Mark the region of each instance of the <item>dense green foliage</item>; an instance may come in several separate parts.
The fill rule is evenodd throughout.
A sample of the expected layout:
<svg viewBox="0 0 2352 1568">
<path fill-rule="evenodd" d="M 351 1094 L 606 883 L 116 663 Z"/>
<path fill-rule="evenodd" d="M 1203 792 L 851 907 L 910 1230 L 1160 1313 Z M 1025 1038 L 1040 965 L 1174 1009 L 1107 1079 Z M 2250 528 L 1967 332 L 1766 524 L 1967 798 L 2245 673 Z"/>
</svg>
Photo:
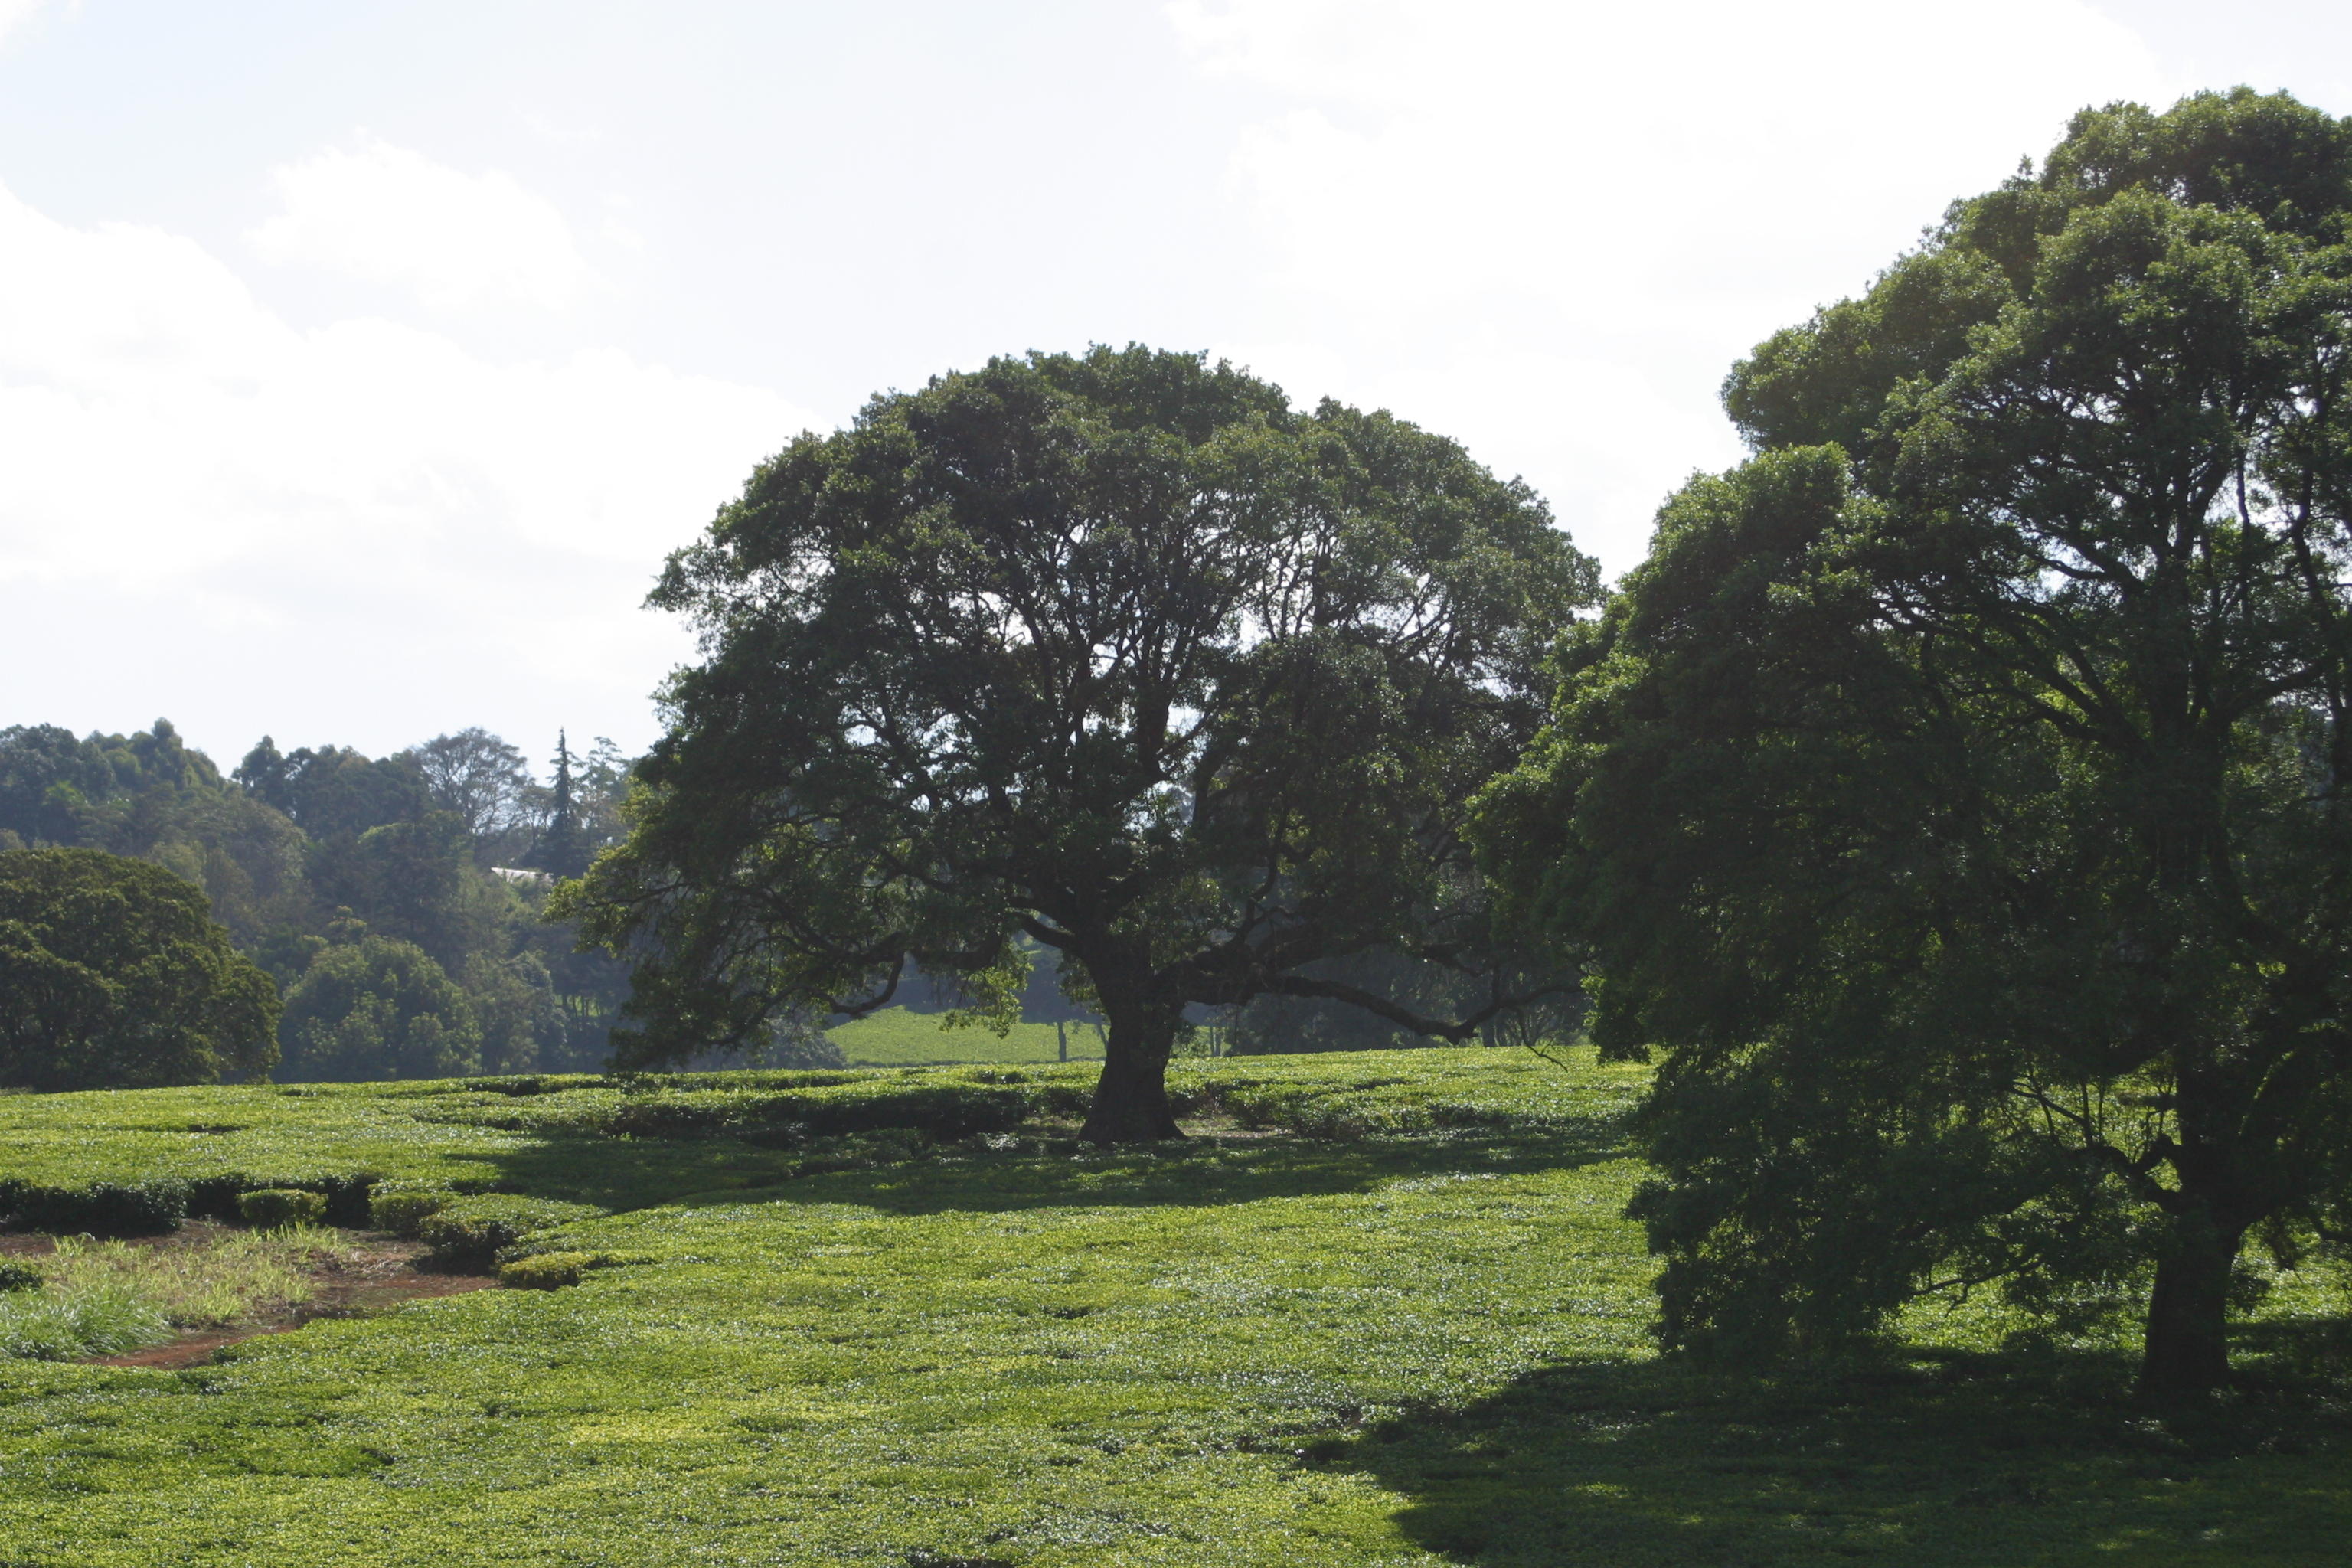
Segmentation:
<svg viewBox="0 0 2352 1568">
<path fill-rule="evenodd" d="M 237 1215 L 247 1226 L 267 1230 L 320 1224 L 325 1218 L 326 1194 L 298 1188 L 257 1188 L 238 1194 Z"/>
<path fill-rule="evenodd" d="M 432 1247 L 436 1263 L 447 1268 L 484 1268 L 496 1263 L 501 1252 L 535 1233 L 598 1213 L 593 1206 L 520 1194 L 495 1194 L 455 1198 L 418 1222 L 417 1235 Z"/>
<path fill-rule="evenodd" d="M 295 1081 L 388 1078 L 444 1078 L 478 1072 L 482 1067 L 481 1035 L 470 999 L 424 951 L 409 942 L 368 935 L 356 942 L 325 949 L 313 958 L 287 997 L 281 1031 L 286 1043 L 283 1077 Z"/>
<path fill-rule="evenodd" d="M 699 543 L 673 556 L 653 601 L 694 623 L 706 654 L 667 689 L 669 731 L 643 767 L 632 833 L 567 905 L 596 937 L 635 957 L 636 1060 L 659 1064 L 715 1041 L 764 1044 L 780 1015 L 863 1011 L 890 1002 L 905 964 L 965 980 L 976 1012 L 1006 1019 L 1027 976 L 1020 939 L 1044 946 L 1108 1024 L 1108 1055 L 1087 1128 L 1103 1141 L 1171 1135 L 1162 1075 L 1191 1005 L 1237 1005 L 1264 992 L 1344 1000 L 1423 1031 L 1460 1037 L 1466 1026 L 1315 971 L 1318 962 L 1384 949 L 1453 973 L 1489 1012 L 1506 974 L 1454 823 L 1468 793 L 1518 752 L 1540 715 L 1539 656 L 1596 579 L 1525 485 L 1499 481 L 1454 444 L 1391 417 L 1333 405 L 1297 413 L 1278 388 L 1201 357 L 1134 349 L 1009 359 L 873 400 L 847 431 L 803 437 L 759 469 Z"/>
<path fill-rule="evenodd" d="M 551 1251 L 518 1258 L 499 1265 L 499 1284 L 510 1289 L 553 1289 L 578 1284 L 583 1272 L 603 1263 L 606 1255 L 579 1251 Z"/>
<path fill-rule="evenodd" d="M 120 1181 L 81 1178 L 72 1173 L 62 1173 L 56 1183 L 0 1179 L 0 1217 L 19 1227 L 58 1235 L 85 1234 L 110 1237 L 162 1234 L 176 1230 L 188 1216 L 192 1194 L 189 1182 L 174 1176 L 148 1174 Z"/>
<path fill-rule="evenodd" d="M 133 1088 L 216 1080 L 226 1072 L 258 1073 L 276 1060 L 277 994 L 268 976 L 232 948 L 228 932 L 210 917 L 202 890 L 160 866 L 90 849 L 0 849 L 0 1087 L 51 1090 L 110 1086 Z"/>
<path fill-rule="evenodd" d="M 1640 1174 L 1623 1139 L 1643 1069 L 1463 1049 L 1175 1063 L 1171 1080 L 1195 1136 L 1178 1145 L 1106 1154 L 1066 1137 L 1091 1068 L 485 1080 L 277 1090 L 235 1088 L 0 1100 L 0 1179 L 201 1178 L 224 1167 L 491 1181 L 616 1212 L 533 1235 L 517 1282 L 568 1289 L 490 1290 L 257 1340 L 182 1373 L 0 1361 L 0 1539 L 26 1568 L 594 1562 L 1058 1565 L 1672 1565 L 1731 1563 L 2318 1564 L 2335 1562 L 2352 1518 L 2342 1417 L 2276 1394 L 2199 1426 L 2109 1412 L 2125 1368 L 2097 1347 L 2042 1361 L 1983 1354 L 2000 1320 L 1921 1319 L 1905 1352 L 1849 1373 L 1748 1383 L 1652 1359 L 1648 1259 L 1620 1212 Z M 931 1121 L 942 1089 L 1025 1094 L 1034 1117 L 1009 1135 L 911 1144 L 862 1167 L 787 1177 L 795 1154 L 716 1131 L 656 1138 L 619 1113 L 645 1102 L 768 1125 L 761 1108 L 797 1097 L 877 1124 Z M 2263 1319 L 2242 1331 L 2257 1364 L 2289 1373 L 2344 1317 L 2343 1289 L 2311 1269 L 2281 1278 Z"/>
<path fill-rule="evenodd" d="M 1825 1345 L 1873 1328 L 1921 1290 L 2000 1285 L 2058 1330 L 2142 1308 L 2150 1387 L 2200 1390 L 2227 1376 L 2225 1314 L 2259 1293 L 2251 1235 L 2277 1260 L 2352 1228 L 2352 123 L 2248 92 L 2084 113 L 2042 170 L 1966 203 L 1868 292 L 1769 341 L 1732 374 L 1726 400 L 1759 450 L 1738 471 L 1694 482 L 1661 512 L 1654 550 L 1603 619 L 1570 638 L 1557 724 L 1485 806 L 1489 858 L 1530 921 L 1596 966 L 1596 1038 L 1618 1055 L 1666 1048 L 1645 1136 L 1661 1177 L 1638 1205 L 1660 1250 L 1668 1342 L 1759 1352 Z"/>
<path fill-rule="evenodd" d="M 52 725 L 0 729 L 0 847 L 84 847 L 153 862 L 196 884 L 236 944 L 299 1001 L 288 1014 L 281 1075 L 370 1079 L 486 1070 L 575 1069 L 604 1065 L 609 1020 L 626 991 L 626 975 L 608 957 L 577 952 L 569 929 L 541 921 L 547 875 L 520 869 L 557 858 L 571 870 L 615 835 L 628 769 L 608 741 L 579 757 L 560 742 L 554 784 L 538 785 L 517 748 L 478 729 L 443 736 L 383 760 L 333 746 L 283 753 L 265 736 L 228 778 L 161 720 L 148 732 L 79 739 Z M 419 1016 L 437 1020 L 438 1037 L 422 1041 L 409 1023 Z M 382 942 L 404 944 L 401 962 L 388 962 Z"/>
</svg>

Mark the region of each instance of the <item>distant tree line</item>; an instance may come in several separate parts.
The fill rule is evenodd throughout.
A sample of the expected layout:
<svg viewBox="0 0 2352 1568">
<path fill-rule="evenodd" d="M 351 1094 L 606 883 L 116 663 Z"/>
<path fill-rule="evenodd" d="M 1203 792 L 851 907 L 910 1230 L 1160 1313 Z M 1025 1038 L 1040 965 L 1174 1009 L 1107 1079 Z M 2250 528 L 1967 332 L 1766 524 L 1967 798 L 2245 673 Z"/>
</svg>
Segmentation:
<svg viewBox="0 0 2352 1568">
<path fill-rule="evenodd" d="M 201 892 L 196 902 L 283 999 L 274 1029 L 278 1079 L 350 1080 L 598 1068 L 608 1056 L 610 1021 L 628 993 L 626 971 L 605 954 L 576 952 L 570 928 L 541 918 L 553 879 L 577 874 L 621 832 L 619 807 L 631 766 L 609 740 L 576 755 L 560 736 L 550 779 L 541 783 L 517 746 L 475 727 L 379 759 L 334 744 L 284 752 L 265 736 L 227 775 L 162 719 L 138 734 L 79 736 L 51 724 L 0 729 L 0 850 L 93 850 L 160 868 Z M 259 1070 L 270 1064 L 244 1056 L 124 1058 L 119 1045 L 58 1051 L 9 1050 L 0 1074 L 23 1088 L 100 1087 Z M 91 862 L 0 856 L 20 866 L 23 899 L 146 908 L 159 895 L 142 880 L 96 871 Z M 18 922 L 24 984 L 11 988 L 30 1008 L 30 975 L 119 974 L 122 966 L 81 960 L 71 919 L 26 905 Z"/>
</svg>

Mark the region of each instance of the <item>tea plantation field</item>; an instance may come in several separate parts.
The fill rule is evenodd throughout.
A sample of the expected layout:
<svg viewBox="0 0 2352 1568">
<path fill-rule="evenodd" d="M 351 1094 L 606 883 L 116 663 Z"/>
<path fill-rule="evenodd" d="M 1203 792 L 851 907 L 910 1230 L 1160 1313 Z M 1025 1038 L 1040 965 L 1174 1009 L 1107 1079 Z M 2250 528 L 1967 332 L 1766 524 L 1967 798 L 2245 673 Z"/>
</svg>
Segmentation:
<svg viewBox="0 0 2352 1568">
<path fill-rule="evenodd" d="M 1056 1062 L 1066 1046 L 1069 1060 L 1100 1060 L 1103 1044 L 1094 1025 L 1069 1025 L 1058 1037 L 1054 1024 L 1017 1022 L 1003 1037 L 982 1027 L 943 1028 L 940 1015 L 919 1014 L 904 1007 L 891 1007 L 826 1031 L 852 1066 L 915 1066 L 953 1064 L 1041 1064 Z"/>
<path fill-rule="evenodd" d="M 482 1290 L 249 1341 L 181 1371 L 0 1360 L 0 1565 L 37 1568 L 184 1564 L 872 1564 L 914 1568 L 1125 1564 L 2342 1563 L 2352 1534 L 2352 1424 L 2339 1281 L 2286 1278 L 2241 1346 L 2257 1385 L 2192 1417 L 2150 1414 L 2122 1397 L 2128 1360 L 2101 1347 L 2002 1352 L 1997 1314 L 1923 1315 L 1883 1361 L 1769 1381 L 1711 1375 L 1651 1354 L 1651 1263 L 1620 1211 L 1642 1173 L 1623 1142 L 1639 1070 L 1471 1049 L 1202 1061 L 1176 1074 L 1193 1138 L 1171 1149 L 1101 1154 L 1067 1139 L 1093 1069 L 1058 1066 L 199 1089 L 0 1099 L 0 1206 L 55 1216 L 140 1209 L 225 1214 L 252 1187 L 310 1186 L 343 1222 L 391 1194 L 534 1210 L 506 1254 L 576 1254 L 587 1264 L 570 1289 Z"/>
</svg>

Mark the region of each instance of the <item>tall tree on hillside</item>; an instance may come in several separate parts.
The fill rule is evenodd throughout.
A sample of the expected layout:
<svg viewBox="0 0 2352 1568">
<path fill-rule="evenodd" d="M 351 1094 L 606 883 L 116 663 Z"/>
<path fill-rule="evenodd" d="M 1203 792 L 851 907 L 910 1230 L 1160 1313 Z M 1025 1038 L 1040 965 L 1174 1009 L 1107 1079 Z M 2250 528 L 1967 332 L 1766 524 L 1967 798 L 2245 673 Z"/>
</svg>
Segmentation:
<svg viewBox="0 0 2352 1568">
<path fill-rule="evenodd" d="M 592 852 L 573 771 L 573 761 L 565 733 L 560 730 L 552 779 L 549 793 L 547 821 L 531 858 L 532 864 L 558 877 L 577 877 L 587 868 Z"/>
<path fill-rule="evenodd" d="M 1518 909 L 1598 970 L 1597 1036 L 1612 1053 L 1664 1047 L 1645 1126 L 1661 1180 L 1638 1203 L 1660 1250 L 1668 1340 L 1769 1351 L 1863 1331 L 1923 1289 L 2003 1281 L 2015 1300 L 2050 1310 L 2146 1301 L 2145 1384 L 2157 1391 L 2205 1389 L 2228 1374 L 2226 1318 L 2242 1241 L 2261 1226 L 2291 1254 L 2295 1231 L 2352 1219 L 2352 128 L 2286 99 L 2242 93 L 2083 113 L 2042 171 L 1954 207 L 1941 230 L 1866 293 L 1766 342 L 1731 375 L 1726 400 L 1759 454 L 1734 474 L 1695 482 L 1661 512 L 1654 551 L 1601 623 L 1573 639 L 1557 724 L 1483 808 L 1486 854 Z"/>
<path fill-rule="evenodd" d="M 522 821 L 532 781 L 523 752 L 514 745 L 477 726 L 450 734 L 442 734 L 409 751 L 434 806 L 457 816 L 481 853 L 492 853 Z"/>
<path fill-rule="evenodd" d="M 230 947 L 227 932 L 209 918 L 203 890 L 157 866 L 94 849 L 0 851 L 0 1086 L 44 1090 L 151 1087 L 215 1081 L 226 1071 L 258 1073 L 274 1062 L 278 998 L 270 979 Z"/>
<path fill-rule="evenodd" d="M 1098 1142 L 1173 1136 L 1163 1072 L 1188 1004 L 1239 1004 L 1262 992 L 1340 998 L 1428 1035 L 1460 1039 L 1514 998 L 1487 990 L 1469 1016 L 1424 1017 L 1393 998 L 1311 973 L 1315 961 L 1381 947 L 1475 975 L 1496 973 L 1481 893 L 1455 829 L 1467 794 L 1517 752 L 1541 712 L 1540 657 L 1597 579 L 1525 486 L 1499 481 L 1453 444 L 1391 417 L 1329 404 L 1302 415 L 1274 386 L 1200 357 L 1134 349 L 1005 360 L 871 402 L 851 430 L 803 437 L 758 470 L 700 543 L 674 556 L 653 601 L 693 620 L 706 656 L 668 687 L 669 731 L 640 770 L 633 835 L 558 900 L 596 938 L 634 954 L 641 1059 L 759 1039 L 792 1006 L 863 1013 L 889 1000 L 908 963 L 965 981 L 981 1010 L 1010 1011 L 1026 977 L 1021 935 L 1048 948 L 1109 1022 L 1108 1056 L 1084 1132 Z"/>
<path fill-rule="evenodd" d="M 0 827 L 12 831 L 26 846 L 72 846 L 78 842 L 80 828 L 79 811 L 88 802 L 111 794 L 115 779 L 102 754 L 61 727 L 44 724 L 0 729 Z"/>
</svg>

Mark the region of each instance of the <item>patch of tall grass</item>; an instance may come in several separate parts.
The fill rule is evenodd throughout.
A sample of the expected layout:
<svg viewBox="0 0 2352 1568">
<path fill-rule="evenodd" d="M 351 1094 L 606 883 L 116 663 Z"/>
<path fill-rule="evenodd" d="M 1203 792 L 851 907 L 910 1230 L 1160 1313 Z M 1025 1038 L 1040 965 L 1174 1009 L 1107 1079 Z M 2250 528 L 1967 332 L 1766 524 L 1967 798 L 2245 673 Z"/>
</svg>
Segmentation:
<svg viewBox="0 0 2352 1568">
<path fill-rule="evenodd" d="M 309 1270 L 348 1251 L 335 1232 L 316 1226 L 293 1226 L 273 1231 L 227 1231 L 174 1245 L 145 1246 L 75 1237 L 59 1237 L 55 1252 L 40 1263 L 53 1289 L 70 1292 L 121 1289 L 152 1300 L 175 1327 L 186 1328 L 234 1322 L 262 1312 L 303 1305 L 316 1293 Z"/>
<path fill-rule="evenodd" d="M 0 1294 L 0 1358 L 65 1360 L 132 1351 L 171 1338 L 173 1330 L 159 1305 L 142 1293 L 117 1284 L 74 1290 L 30 1289 Z"/>
<path fill-rule="evenodd" d="M 176 1331 L 230 1323 L 303 1305 L 316 1293 L 309 1270 L 346 1250 L 333 1231 L 305 1226 L 270 1232 L 230 1232 L 175 1244 L 144 1246 L 70 1237 L 58 1238 L 55 1253 L 35 1260 L 44 1287 L 0 1295 L 0 1356 L 55 1360 L 117 1353 L 167 1341 Z"/>
</svg>

